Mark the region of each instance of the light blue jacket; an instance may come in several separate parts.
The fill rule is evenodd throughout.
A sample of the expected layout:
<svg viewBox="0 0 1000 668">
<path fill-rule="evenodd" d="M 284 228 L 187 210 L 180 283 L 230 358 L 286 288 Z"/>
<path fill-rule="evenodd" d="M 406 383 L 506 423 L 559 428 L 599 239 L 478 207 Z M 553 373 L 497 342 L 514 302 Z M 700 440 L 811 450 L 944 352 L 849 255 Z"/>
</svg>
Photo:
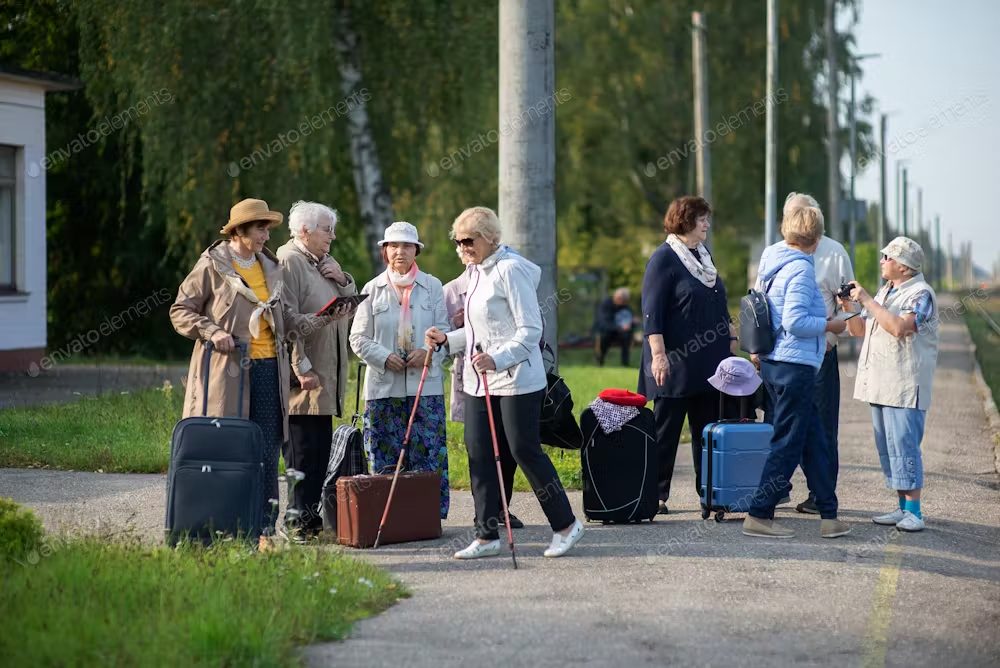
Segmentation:
<svg viewBox="0 0 1000 668">
<path fill-rule="evenodd" d="M 793 248 L 776 245 L 766 249 L 761 258 L 759 273 L 772 310 L 773 324 L 776 330 L 776 343 L 774 351 L 760 357 L 765 360 L 803 364 L 819 369 L 824 359 L 826 344 L 825 331 L 827 323 L 825 303 L 815 278 L 813 257 Z"/>
</svg>

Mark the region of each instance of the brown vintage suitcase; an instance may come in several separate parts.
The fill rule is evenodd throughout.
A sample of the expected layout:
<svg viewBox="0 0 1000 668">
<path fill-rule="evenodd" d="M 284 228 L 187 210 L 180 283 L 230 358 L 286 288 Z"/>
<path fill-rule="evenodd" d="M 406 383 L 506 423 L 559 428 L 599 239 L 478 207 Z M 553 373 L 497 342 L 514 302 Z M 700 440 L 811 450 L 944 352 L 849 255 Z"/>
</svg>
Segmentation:
<svg viewBox="0 0 1000 668">
<path fill-rule="evenodd" d="M 399 474 L 392 504 L 380 544 L 398 543 L 435 539 L 443 535 L 440 514 L 440 474 L 436 472 L 404 472 Z M 368 549 L 374 545 L 392 481 L 392 475 L 362 475 L 338 478 L 337 483 L 337 522 L 338 544 Z"/>
</svg>

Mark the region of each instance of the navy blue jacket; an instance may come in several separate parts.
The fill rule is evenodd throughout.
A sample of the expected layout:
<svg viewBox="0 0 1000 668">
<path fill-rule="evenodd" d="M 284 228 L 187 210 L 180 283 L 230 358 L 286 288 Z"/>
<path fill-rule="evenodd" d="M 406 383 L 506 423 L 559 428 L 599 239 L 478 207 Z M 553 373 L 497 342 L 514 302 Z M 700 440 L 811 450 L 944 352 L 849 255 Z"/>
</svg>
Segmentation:
<svg viewBox="0 0 1000 668">
<path fill-rule="evenodd" d="M 637 391 L 650 399 L 658 397 L 685 397 L 714 391 L 708 381 L 721 361 L 730 356 L 730 318 L 724 284 L 720 276 L 712 289 L 707 287 L 690 274 L 669 244 L 664 243 L 653 253 L 646 266 L 642 290 L 642 305 L 644 336 L 643 351 Z M 664 386 L 657 386 L 651 372 L 651 353 L 647 337 L 654 334 L 662 334 L 671 371 Z"/>
</svg>

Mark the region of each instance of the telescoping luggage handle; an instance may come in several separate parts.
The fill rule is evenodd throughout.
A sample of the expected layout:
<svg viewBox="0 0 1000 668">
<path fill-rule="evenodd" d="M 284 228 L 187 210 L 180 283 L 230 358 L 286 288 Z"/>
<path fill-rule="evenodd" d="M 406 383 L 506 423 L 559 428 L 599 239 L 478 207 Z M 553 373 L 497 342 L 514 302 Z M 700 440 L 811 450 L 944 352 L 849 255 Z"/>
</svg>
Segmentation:
<svg viewBox="0 0 1000 668">
<path fill-rule="evenodd" d="M 713 506 L 714 495 L 713 462 L 714 438 L 715 429 L 714 426 L 709 431 L 707 442 L 703 444 L 707 449 L 705 479 L 706 477 L 704 501 L 705 505 L 711 510 Z M 725 420 L 725 393 L 720 392 L 719 411 L 719 415 L 717 424 L 732 423 L 741 423 L 749 419 L 744 417 L 748 401 L 748 397 L 739 397 L 740 403 L 740 419 L 736 420 Z"/>
<path fill-rule="evenodd" d="M 245 362 L 248 358 L 248 347 L 247 343 L 239 341 L 237 336 L 233 338 L 236 345 L 240 351 L 240 360 L 239 367 L 240 369 L 238 391 L 238 415 L 242 418 L 245 375 L 248 366 Z M 203 391 L 203 417 L 207 416 L 207 406 L 209 390 L 210 370 L 210 361 L 214 343 L 209 339 L 205 344 L 205 351 L 203 361 L 202 371 L 204 380 Z"/>
<path fill-rule="evenodd" d="M 368 365 L 363 361 L 359 361 L 357 374 L 356 395 L 356 401 L 355 410 L 352 419 L 352 426 L 357 427 L 357 422 L 360 418 L 360 396 L 362 384 L 362 375 L 363 369 Z"/>
</svg>

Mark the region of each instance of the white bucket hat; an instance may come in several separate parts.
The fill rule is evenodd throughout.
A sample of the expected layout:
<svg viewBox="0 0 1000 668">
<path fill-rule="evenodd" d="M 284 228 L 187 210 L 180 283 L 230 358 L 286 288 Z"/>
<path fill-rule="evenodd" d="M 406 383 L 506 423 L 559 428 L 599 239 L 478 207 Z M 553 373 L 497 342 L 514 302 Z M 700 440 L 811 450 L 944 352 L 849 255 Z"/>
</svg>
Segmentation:
<svg viewBox="0 0 1000 668">
<path fill-rule="evenodd" d="M 918 272 L 921 271 L 924 258 L 924 252 L 918 243 L 912 239 L 904 236 L 899 236 L 890 242 L 886 247 L 881 250 L 881 253 L 894 260 Z"/>
<path fill-rule="evenodd" d="M 387 243 L 410 243 L 415 244 L 418 248 L 423 248 L 424 244 L 419 241 L 417 229 L 412 225 L 407 222 L 395 222 L 386 228 L 383 239 L 377 243 L 380 247 Z"/>
</svg>

